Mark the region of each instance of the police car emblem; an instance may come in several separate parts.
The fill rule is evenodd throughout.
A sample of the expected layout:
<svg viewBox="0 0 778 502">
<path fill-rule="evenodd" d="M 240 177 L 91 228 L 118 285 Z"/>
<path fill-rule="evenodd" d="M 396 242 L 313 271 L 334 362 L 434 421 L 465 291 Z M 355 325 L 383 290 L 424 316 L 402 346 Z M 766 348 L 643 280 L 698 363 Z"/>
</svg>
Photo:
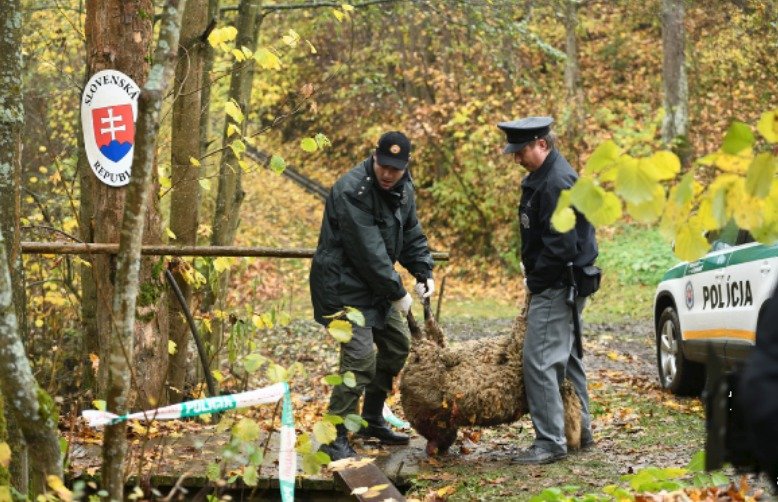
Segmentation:
<svg viewBox="0 0 778 502">
<path fill-rule="evenodd" d="M 390 147 L 390 151 L 391 153 L 396 155 L 400 153 L 401 149 L 401 148 L 399 145 L 395 144 Z"/>
<path fill-rule="evenodd" d="M 137 115 L 137 102 L 140 90 L 133 80 L 123 73 L 113 70 L 105 70 L 94 74 L 87 84 L 82 97 L 81 114 L 86 154 L 91 168 L 100 181 L 110 186 L 119 187 L 129 184 L 134 146 L 135 122 Z"/>
<path fill-rule="evenodd" d="M 685 290 L 685 301 L 687 309 L 691 310 L 694 304 L 694 295 L 692 283 L 690 281 L 686 283 Z"/>
<path fill-rule="evenodd" d="M 523 228 L 528 229 L 530 228 L 530 223 L 528 215 L 525 213 L 521 213 L 520 218 L 521 224 Z"/>
</svg>

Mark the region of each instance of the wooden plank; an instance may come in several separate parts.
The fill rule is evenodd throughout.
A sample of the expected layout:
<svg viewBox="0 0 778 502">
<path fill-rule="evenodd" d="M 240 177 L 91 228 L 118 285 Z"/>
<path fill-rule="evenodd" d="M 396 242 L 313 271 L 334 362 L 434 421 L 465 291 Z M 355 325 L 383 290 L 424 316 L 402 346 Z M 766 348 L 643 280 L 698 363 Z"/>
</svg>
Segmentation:
<svg viewBox="0 0 778 502">
<path fill-rule="evenodd" d="M 381 470 L 369 457 L 362 459 L 346 459 L 331 463 L 328 467 L 333 470 L 333 474 L 335 481 L 347 494 L 351 494 L 356 500 L 369 502 L 382 501 L 390 499 L 400 502 L 407 500 Z"/>
</svg>

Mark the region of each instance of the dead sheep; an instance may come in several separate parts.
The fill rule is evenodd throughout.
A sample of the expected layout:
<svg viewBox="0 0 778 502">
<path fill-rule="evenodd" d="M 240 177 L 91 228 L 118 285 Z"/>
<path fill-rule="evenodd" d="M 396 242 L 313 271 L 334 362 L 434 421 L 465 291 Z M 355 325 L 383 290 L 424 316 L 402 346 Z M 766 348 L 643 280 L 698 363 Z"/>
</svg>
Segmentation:
<svg viewBox="0 0 778 502">
<path fill-rule="evenodd" d="M 458 428 L 464 426 L 489 426 L 512 423 L 528 412 L 523 377 L 523 346 L 526 330 L 526 317 L 527 303 L 514 321 L 510 335 L 470 341 L 447 346 L 445 336 L 427 308 L 425 312 L 426 322 L 422 332 L 409 317 L 413 339 L 410 353 L 400 381 L 401 401 L 405 416 L 415 430 L 427 440 L 426 452 L 431 456 L 446 452 L 456 439 Z M 580 447 L 581 425 L 581 403 L 570 382 L 566 379 L 561 390 L 565 412 L 565 431 L 569 449 Z"/>
</svg>

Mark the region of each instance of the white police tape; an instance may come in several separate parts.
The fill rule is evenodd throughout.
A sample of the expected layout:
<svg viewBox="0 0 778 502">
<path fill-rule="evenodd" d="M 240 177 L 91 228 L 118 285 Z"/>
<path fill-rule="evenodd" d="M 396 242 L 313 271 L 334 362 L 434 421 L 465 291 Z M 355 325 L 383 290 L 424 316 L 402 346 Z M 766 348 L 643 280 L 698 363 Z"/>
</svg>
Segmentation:
<svg viewBox="0 0 778 502">
<path fill-rule="evenodd" d="M 280 438 L 279 459 L 279 483 L 283 502 L 294 501 L 295 478 L 297 467 L 297 456 L 294 448 L 296 439 L 289 387 L 285 381 L 264 388 L 235 394 L 200 399 L 167 406 L 155 409 L 120 416 L 112 413 L 98 410 L 83 410 L 82 415 L 91 427 L 100 427 L 130 420 L 163 420 L 183 418 L 220 412 L 233 409 L 276 402 L 283 397 Z"/>
<path fill-rule="evenodd" d="M 395 415 L 393 413 L 386 403 L 385 403 L 383 408 L 382 415 L 385 420 L 394 427 L 402 429 L 410 429 L 411 427 L 410 423 L 406 421 L 402 420 Z"/>
</svg>

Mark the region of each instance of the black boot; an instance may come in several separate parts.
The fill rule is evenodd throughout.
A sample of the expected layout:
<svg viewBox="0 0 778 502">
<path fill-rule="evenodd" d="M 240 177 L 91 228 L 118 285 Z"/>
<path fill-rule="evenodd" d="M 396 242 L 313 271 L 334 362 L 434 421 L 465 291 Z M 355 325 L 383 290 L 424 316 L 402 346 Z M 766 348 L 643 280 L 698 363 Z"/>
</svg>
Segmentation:
<svg viewBox="0 0 778 502">
<path fill-rule="evenodd" d="M 381 443 L 391 445 L 405 445 L 409 443 L 409 436 L 405 434 L 395 432 L 389 428 L 386 422 L 383 418 L 383 410 L 386 393 L 380 391 L 370 390 L 366 390 L 364 400 L 362 412 L 362 418 L 369 424 L 361 429 L 356 433 L 363 438 L 377 438 Z"/>
<path fill-rule="evenodd" d="M 337 437 L 332 443 L 320 445 L 319 451 L 326 453 L 330 458 L 332 462 L 346 458 L 356 457 L 356 453 L 351 446 L 348 439 L 347 430 L 344 425 L 340 424 L 336 426 L 337 432 Z"/>
</svg>

